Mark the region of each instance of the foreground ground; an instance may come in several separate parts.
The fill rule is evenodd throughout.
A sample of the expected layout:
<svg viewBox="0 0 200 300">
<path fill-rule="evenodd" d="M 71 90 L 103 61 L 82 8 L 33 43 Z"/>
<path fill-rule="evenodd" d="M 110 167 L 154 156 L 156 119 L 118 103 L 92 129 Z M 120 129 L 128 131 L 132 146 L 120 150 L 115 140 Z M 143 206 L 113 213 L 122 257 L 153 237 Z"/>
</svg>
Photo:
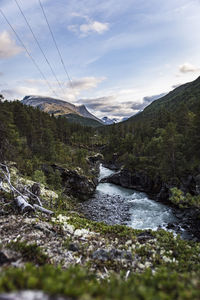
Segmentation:
<svg viewBox="0 0 200 300">
<path fill-rule="evenodd" d="M 198 243 L 184 241 L 162 230 L 156 232 L 146 231 L 138 231 L 122 226 L 111 226 L 90 221 L 75 212 L 70 211 L 47 218 L 40 214 L 36 215 L 1 214 L 0 223 L 0 294 L 18 290 L 36 290 L 43 291 L 50 295 L 60 295 L 69 299 L 200 299 L 200 244 Z M 4 299 L 18 299 L 15 293 L 13 298 L 1 298 Z M 41 299 L 45 299 L 44 294 L 40 294 Z M 18 298 L 23 299 L 22 293 Z"/>
</svg>

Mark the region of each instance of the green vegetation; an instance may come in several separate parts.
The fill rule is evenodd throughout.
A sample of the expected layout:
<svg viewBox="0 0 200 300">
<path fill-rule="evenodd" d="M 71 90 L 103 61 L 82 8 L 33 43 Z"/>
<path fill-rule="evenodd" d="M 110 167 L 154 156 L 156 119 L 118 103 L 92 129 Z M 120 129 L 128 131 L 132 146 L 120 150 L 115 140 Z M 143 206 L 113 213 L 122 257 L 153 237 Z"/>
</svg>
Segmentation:
<svg viewBox="0 0 200 300">
<path fill-rule="evenodd" d="M 93 119 L 88 118 L 80 116 L 76 114 L 67 114 L 65 117 L 67 118 L 69 122 L 76 123 L 81 124 L 79 125 L 94 127 L 99 127 L 103 125 L 99 122 Z"/>
<path fill-rule="evenodd" d="M 32 177 L 34 181 L 41 183 L 45 185 L 46 183 L 46 177 L 43 172 L 44 171 L 39 170 L 35 170 Z"/>
<path fill-rule="evenodd" d="M 102 141 L 105 145 L 103 153 L 107 161 L 113 161 L 123 166 L 133 172 L 140 171 L 144 173 L 155 182 L 159 180 L 166 183 L 170 186 L 180 187 L 183 181 L 187 179 L 189 175 L 195 176 L 199 174 L 200 158 L 199 154 L 200 144 L 200 77 L 196 81 L 187 84 L 176 89 L 162 98 L 155 101 L 142 112 L 122 123 L 99 129 L 102 139 Z"/>
<path fill-rule="evenodd" d="M 40 247 L 39 247 L 35 244 L 27 244 L 26 242 L 22 242 L 16 241 L 18 242 L 11 242 L 6 246 L 9 248 L 14 251 L 19 252 L 22 254 L 24 260 L 28 262 L 32 262 L 38 265 L 43 265 L 48 263 L 49 259 L 47 255 L 43 253 Z"/>
<path fill-rule="evenodd" d="M 67 270 L 51 265 L 47 265 L 36 267 L 33 263 L 37 265 L 42 265 L 49 260 L 36 245 L 27 245 L 26 243 L 16 242 L 10 243 L 8 247 L 23 254 L 23 256 L 27 262 L 31 262 L 23 268 L 6 268 L 1 269 L 0 282 L 0 293 L 18 290 L 42 290 L 52 295 L 61 295 L 71 297 L 74 299 L 124 299 L 149 300 L 153 299 L 166 300 L 173 300 L 178 299 L 182 300 L 199 299 L 200 295 L 199 282 L 200 284 L 199 258 L 200 244 L 185 241 L 178 237 L 174 237 L 172 233 L 161 230 L 157 232 L 150 232 L 153 236 L 153 240 L 141 245 L 137 243 L 138 234 L 142 232 L 140 231 L 117 225 L 113 227 L 105 224 L 101 224 L 84 219 L 73 214 L 69 222 L 77 226 L 77 228 L 88 228 L 100 233 L 100 238 L 105 238 L 109 241 L 118 239 L 120 244 L 125 246 L 125 242 L 131 239 L 135 248 L 131 254 L 141 257 L 144 262 L 151 259 L 152 263 L 151 268 L 148 268 L 140 273 L 136 272 L 130 266 L 120 268 L 120 262 L 115 261 L 95 262 L 89 261 L 88 266 L 81 267 L 77 265 L 69 267 Z M 106 278 L 102 279 L 101 274 L 94 269 L 94 266 L 100 270 L 106 268 L 109 272 Z M 63 250 L 68 249 L 69 245 L 73 240 L 69 237 L 62 244 Z M 116 274 L 109 270 L 115 270 L 119 271 Z M 81 251 L 87 251 L 88 246 L 86 245 L 85 250 L 81 249 Z M 127 270 L 130 270 L 130 272 L 127 279 Z"/>
<path fill-rule="evenodd" d="M 176 188 L 172 188 L 171 191 L 172 194 L 170 198 L 170 201 L 175 204 L 181 208 L 185 208 L 192 207 L 200 209 L 200 195 L 196 196 L 192 196 L 192 195 L 188 193 L 185 196 L 184 193 L 182 191 Z"/>
<path fill-rule="evenodd" d="M 32 107 L 21 104 L 19 101 L 10 102 L 6 101 L 2 102 L 0 100 L 0 134 L 1 138 L 0 143 L 0 161 L 15 161 L 19 170 L 24 174 L 32 177 L 43 182 L 47 181 L 52 185 L 53 180 L 52 169 L 50 173 L 50 178 L 45 178 L 41 172 L 41 165 L 59 164 L 71 168 L 81 167 L 86 174 L 90 174 L 90 169 L 87 164 L 86 157 L 93 148 L 93 142 L 92 137 L 95 131 L 92 128 L 69 122 L 65 117 L 59 117 L 57 118 Z M 55 178 L 57 174 L 54 174 L 54 180 Z"/>
<path fill-rule="evenodd" d="M 142 299 L 147 300 L 157 299 L 162 300 L 173 300 L 177 299 L 182 300 L 199 299 L 200 295 L 199 285 L 198 281 L 200 274 L 188 273 L 179 274 L 175 271 L 169 272 L 166 267 L 162 268 L 153 275 L 151 270 L 147 270 L 142 274 L 131 274 L 127 280 L 125 280 L 125 274 L 120 274 L 119 276 L 113 275 L 108 279 L 98 281 L 94 275 L 86 269 L 83 269 L 79 267 L 72 267 L 64 271 L 59 268 L 55 268 L 49 265 L 43 267 L 37 268 L 29 264 L 23 269 L 12 269 L 4 270 L 0 278 L 0 292 L 6 292 L 15 290 L 26 289 L 42 290 L 53 295 L 58 294 L 82 300 L 85 299 L 110 299 L 119 300 L 124 299 L 131 300 L 133 299 L 138 300 Z"/>
<path fill-rule="evenodd" d="M 198 300 L 200 296 L 200 281 L 199 260 L 200 244 L 185 241 L 164 230 L 149 233 L 151 239 L 143 244 L 138 242 L 141 231 L 124 226 L 112 226 L 91 221 L 69 210 L 73 204 L 67 197 L 62 195 L 62 181 L 58 171 L 53 171 L 52 164 L 59 164 L 67 168 L 75 169 L 79 167 L 89 177 L 93 176 L 86 157 L 101 148 L 107 161 L 115 162 L 133 172 L 142 171 L 155 182 L 160 181 L 168 184 L 171 189 L 171 201 L 182 208 L 192 207 L 200 209 L 200 196 L 185 194 L 179 189 L 188 176 L 199 177 L 200 158 L 199 154 L 200 144 L 200 77 L 197 80 L 178 88 L 163 98 L 154 102 L 141 113 L 125 122 L 108 127 L 92 128 L 70 122 L 64 117 L 56 118 L 31 107 L 23 105 L 19 102 L 0 102 L 0 161 L 15 161 L 19 170 L 25 175 L 47 185 L 58 192 L 59 197 L 54 204 L 56 217 L 60 213 L 66 216 L 66 224 L 77 229 L 87 229 L 96 233 L 89 240 L 102 238 L 108 241 L 119 241 L 125 250 L 129 249 L 126 243 L 131 240 L 131 254 L 143 263 L 150 261 L 150 266 L 145 271 L 139 268 L 140 273 L 136 273 L 133 267 L 128 264 L 120 273 L 121 263 L 106 261 L 100 267 L 89 260 L 86 267 L 73 266 L 66 270 L 48 264 L 49 259 L 36 244 L 28 244 L 24 242 L 12 242 L 7 246 L 14 251 L 21 253 L 25 261 L 35 264 L 27 264 L 24 269 L 14 268 L 1 268 L 0 282 L 0 292 L 27 289 L 43 290 L 53 295 L 58 294 L 82 300 L 99 299 L 173 300 Z M 62 237 L 64 230 L 61 223 L 55 216 L 55 223 L 52 219 L 54 229 Z M 72 237 L 67 235 L 61 244 L 61 249 L 67 252 Z M 107 279 L 102 277 L 98 272 L 105 268 L 109 270 Z M 89 247 L 88 241 L 83 250 L 83 259 Z M 119 272 L 111 275 L 110 270 Z M 42 166 L 48 170 L 44 174 Z M 128 269 L 130 273 L 126 279 Z"/>
</svg>

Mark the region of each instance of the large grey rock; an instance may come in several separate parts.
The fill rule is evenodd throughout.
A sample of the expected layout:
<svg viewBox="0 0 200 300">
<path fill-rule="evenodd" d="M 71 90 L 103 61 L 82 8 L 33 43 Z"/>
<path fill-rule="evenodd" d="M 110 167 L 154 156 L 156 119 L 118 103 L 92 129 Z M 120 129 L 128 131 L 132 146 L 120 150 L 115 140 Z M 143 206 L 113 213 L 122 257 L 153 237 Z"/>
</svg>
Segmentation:
<svg viewBox="0 0 200 300">
<path fill-rule="evenodd" d="M 26 290 L 28 291 L 23 291 L 10 293 L 6 294 L 0 294 L 0 300 L 70 300 L 70 298 L 65 298 L 58 296 L 50 296 L 46 294 L 41 291 L 36 291 Z"/>
<path fill-rule="evenodd" d="M 10 260 L 5 254 L 4 252 L 0 251 L 0 266 L 4 264 L 9 262 Z"/>
<path fill-rule="evenodd" d="M 54 164 L 50 166 L 54 171 L 58 170 L 62 179 L 62 183 L 66 194 L 71 195 L 78 198 L 82 200 L 85 200 L 89 198 L 94 192 L 96 188 L 97 183 L 95 180 L 91 179 L 86 176 L 82 175 L 79 170 L 71 170 L 63 168 L 57 165 Z M 49 172 L 48 170 L 48 166 L 43 165 L 43 171 L 47 173 Z"/>
</svg>

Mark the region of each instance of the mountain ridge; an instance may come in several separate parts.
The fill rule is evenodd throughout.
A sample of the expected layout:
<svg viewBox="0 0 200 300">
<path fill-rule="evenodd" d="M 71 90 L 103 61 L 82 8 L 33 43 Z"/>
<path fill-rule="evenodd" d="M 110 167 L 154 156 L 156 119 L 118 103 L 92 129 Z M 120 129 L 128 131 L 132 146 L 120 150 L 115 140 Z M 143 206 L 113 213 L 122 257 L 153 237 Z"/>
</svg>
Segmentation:
<svg viewBox="0 0 200 300">
<path fill-rule="evenodd" d="M 89 119 L 94 120 L 100 124 L 98 125 L 103 125 L 103 122 L 98 118 L 89 112 L 85 105 L 84 104 L 77 106 L 69 102 L 59 99 L 55 99 L 55 98 L 36 95 L 26 95 L 21 101 L 22 104 L 31 106 L 36 107 L 37 107 L 41 110 L 50 114 L 54 114 L 56 116 L 63 116 L 70 119 L 71 114 L 72 115 L 77 115 L 77 116 Z M 79 119 L 78 118 L 73 118 L 73 121 L 74 120 Z M 81 118 L 79 118 L 80 123 Z"/>
<path fill-rule="evenodd" d="M 176 109 L 177 105 L 186 105 L 188 109 L 192 110 L 192 112 L 195 108 L 196 103 L 200 97 L 200 75 L 199 77 L 194 80 L 195 81 L 188 82 L 184 84 L 177 87 L 164 96 L 160 98 L 155 100 L 150 104 L 146 107 L 145 106 L 144 110 L 133 116 L 129 118 L 126 122 L 137 120 L 138 120 L 142 117 L 153 117 L 153 115 L 157 114 L 163 109 L 167 109 L 168 111 L 172 111 Z"/>
</svg>

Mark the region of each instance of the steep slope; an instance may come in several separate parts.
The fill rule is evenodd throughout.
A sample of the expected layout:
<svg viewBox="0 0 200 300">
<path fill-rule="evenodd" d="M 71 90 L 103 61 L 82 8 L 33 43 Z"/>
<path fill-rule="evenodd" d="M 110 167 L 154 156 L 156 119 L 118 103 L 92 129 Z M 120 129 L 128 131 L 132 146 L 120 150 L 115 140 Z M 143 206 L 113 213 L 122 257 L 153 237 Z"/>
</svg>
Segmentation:
<svg viewBox="0 0 200 300">
<path fill-rule="evenodd" d="M 106 146 L 103 152 L 107 165 L 113 168 L 119 168 L 123 167 L 124 172 L 121 171 L 117 179 L 120 184 L 127 187 L 137 189 L 153 195 L 162 201 L 170 198 L 172 194 L 171 189 L 176 188 L 180 189 L 176 194 L 171 201 L 190 206 L 200 207 L 200 157 L 199 153 L 200 145 L 200 77 L 194 81 L 183 85 L 177 88 L 165 96 L 155 101 L 141 112 L 124 122 L 109 126 L 106 130 L 102 127 L 102 135 L 107 142 Z M 183 198 L 181 193 L 189 193 L 190 197 Z"/>
<path fill-rule="evenodd" d="M 143 118 L 153 117 L 153 116 L 158 114 L 161 110 L 166 109 L 170 112 L 173 112 L 177 107 L 181 105 L 185 105 L 190 111 L 195 111 L 197 103 L 200 103 L 200 77 L 197 78 L 197 79 L 193 81 L 180 86 L 175 89 L 163 97 L 160 98 L 154 101 L 148 106 L 140 113 L 128 119 L 130 120 L 127 121 L 131 121 Z"/>
<path fill-rule="evenodd" d="M 70 120 L 76 122 L 78 119 L 78 123 L 82 123 L 80 124 L 87 123 L 90 127 L 90 120 L 94 120 L 91 122 L 91 126 L 98 126 L 104 123 L 99 119 L 90 113 L 84 105 L 76 106 L 75 105 L 65 101 L 48 97 L 36 96 L 31 96 L 33 95 L 29 96 L 25 96 L 23 100 L 21 102 L 26 105 L 37 107 L 41 110 L 50 114 L 52 114 L 52 113 L 56 116 L 64 116 Z M 85 121 L 84 118 L 88 118 Z M 74 117 L 76 114 L 76 118 Z"/>
</svg>

